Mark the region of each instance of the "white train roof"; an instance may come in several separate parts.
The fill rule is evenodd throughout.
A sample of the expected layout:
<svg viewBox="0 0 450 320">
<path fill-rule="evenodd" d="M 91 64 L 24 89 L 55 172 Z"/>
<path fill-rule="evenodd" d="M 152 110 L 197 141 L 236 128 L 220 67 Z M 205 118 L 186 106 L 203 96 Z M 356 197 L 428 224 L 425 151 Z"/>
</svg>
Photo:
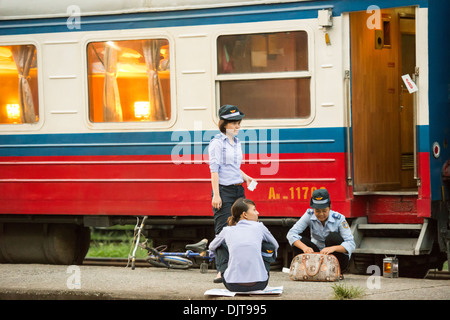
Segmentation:
<svg viewBox="0 0 450 320">
<path fill-rule="evenodd" d="M 73 6 L 79 7 L 79 11 L 82 16 L 130 13 L 175 10 L 184 10 L 223 7 L 249 5 L 296 2 L 305 2 L 311 0 L 60 0 L 56 1 L 52 0 L 0 0 L 0 20 L 26 19 L 43 18 L 66 17 L 70 16 L 73 12 Z"/>
</svg>

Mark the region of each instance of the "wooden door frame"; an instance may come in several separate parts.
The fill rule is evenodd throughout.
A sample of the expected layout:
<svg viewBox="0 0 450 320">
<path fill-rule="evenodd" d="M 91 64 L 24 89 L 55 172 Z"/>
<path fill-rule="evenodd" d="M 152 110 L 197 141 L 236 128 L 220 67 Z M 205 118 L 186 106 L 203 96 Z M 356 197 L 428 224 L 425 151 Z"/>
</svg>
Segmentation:
<svg viewBox="0 0 450 320">
<path fill-rule="evenodd" d="M 352 23 L 358 23 L 352 20 L 352 16 L 361 15 L 360 19 L 364 21 L 363 16 L 365 12 L 351 12 L 343 14 L 344 42 L 343 41 L 344 48 L 348 47 L 348 52 L 344 52 L 346 55 L 344 61 L 344 70 L 351 70 L 349 78 L 346 77 L 346 100 L 347 125 L 349 137 L 347 141 L 348 163 L 347 168 L 348 172 L 347 177 L 349 185 L 353 185 L 354 193 L 369 193 L 388 192 L 392 193 L 401 188 L 401 150 L 400 141 L 397 141 L 391 150 L 391 154 L 396 154 L 393 172 L 398 175 L 397 180 L 387 181 L 390 183 L 382 183 L 378 185 L 372 182 L 367 183 L 372 188 L 368 190 L 360 187 L 358 165 L 355 166 L 355 161 L 361 161 L 355 153 L 358 147 L 355 144 L 355 99 L 355 81 L 354 77 L 355 73 L 354 69 L 356 65 L 354 56 L 352 60 L 354 47 L 352 45 Z M 397 48 L 398 52 L 391 54 L 393 62 L 388 61 L 396 70 L 391 76 L 393 84 L 390 93 L 395 95 L 392 99 L 391 103 L 395 108 L 399 108 L 400 84 L 398 77 L 401 59 L 400 55 L 401 51 Z M 381 10 L 385 12 L 392 12 L 391 17 L 395 14 L 396 25 L 396 34 L 391 37 L 391 41 L 395 41 L 399 46 L 401 42 L 399 25 L 400 19 L 397 12 L 405 8 L 393 8 Z M 387 138 L 385 138 L 385 143 L 378 147 L 378 153 L 384 153 L 387 143 Z M 398 112 L 395 124 L 390 124 L 391 129 L 400 124 L 400 117 Z M 395 134 L 395 139 L 400 139 L 400 131 Z M 389 165 L 389 160 L 384 158 L 385 166 Z M 381 76 L 385 76 L 389 71 L 385 71 Z M 364 128 L 366 135 L 370 129 Z M 413 6 L 409 10 L 416 10 Z M 363 23 L 359 20 L 359 27 Z M 362 110 L 368 107 L 364 105 Z M 388 172 L 385 176 L 391 176 Z M 392 113 L 393 119 L 396 114 Z M 383 50 L 393 50 L 391 49 L 380 49 Z M 360 137 L 356 137 L 357 142 Z M 362 84 L 360 89 L 364 88 Z M 375 172 L 375 176 L 379 173 Z M 348 33 L 346 38 L 346 31 Z"/>
</svg>

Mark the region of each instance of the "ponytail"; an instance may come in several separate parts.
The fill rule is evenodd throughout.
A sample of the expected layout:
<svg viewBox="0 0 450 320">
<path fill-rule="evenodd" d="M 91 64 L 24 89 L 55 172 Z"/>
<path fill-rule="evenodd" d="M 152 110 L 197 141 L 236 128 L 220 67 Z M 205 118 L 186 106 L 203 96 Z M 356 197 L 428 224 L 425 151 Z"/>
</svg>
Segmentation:
<svg viewBox="0 0 450 320">
<path fill-rule="evenodd" d="M 231 215 L 227 220 L 227 222 L 229 226 L 233 226 L 237 224 L 241 218 L 242 213 L 248 211 L 249 207 L 249 205 L 251 205 L 255 206 L 255 204 L 252 200 L 243 198 L 238 198 L 234 203 L 231 209 Z"/>
</svg>

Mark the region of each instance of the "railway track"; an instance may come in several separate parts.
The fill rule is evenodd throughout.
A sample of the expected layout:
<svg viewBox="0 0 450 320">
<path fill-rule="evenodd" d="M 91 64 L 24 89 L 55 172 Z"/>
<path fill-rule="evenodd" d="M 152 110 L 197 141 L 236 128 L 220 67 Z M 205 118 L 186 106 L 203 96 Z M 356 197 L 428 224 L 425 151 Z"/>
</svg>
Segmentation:
<svg viewBox="0 0 450 320">
<path fill-rule="evenodd" d="M 97 257 L 95 258 L 85 258 L 83 262 L 83 265 L 97 266 L 107 266 L 126 267 L 128 263 L 128 259 L 126 258 L 111 258 Z M 136 263 L 135 261 L 137 267 L 151 267 L 151 265 L 143 259 L 142 258 L 140 259 L 136 259 Z"/>
</svg>

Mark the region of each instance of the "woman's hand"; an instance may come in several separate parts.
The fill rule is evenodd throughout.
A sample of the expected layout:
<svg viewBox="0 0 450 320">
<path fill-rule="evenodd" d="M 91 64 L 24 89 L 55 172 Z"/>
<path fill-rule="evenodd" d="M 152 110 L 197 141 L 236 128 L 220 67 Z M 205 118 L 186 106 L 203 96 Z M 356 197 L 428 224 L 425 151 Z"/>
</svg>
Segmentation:
<svg viewBox="0 0 450 320">
<path fill-rule="evenodd" d="M 247 185 L 250 185 L 251 181 L 254 180 L 254 179 L 246 174 L 241 170 L 241 174 L 243 179 Z"/>
<path fill-rule="evenodd" d="M 247 179 L 245 181 L 247 185 L 250 185 L 251 183 L 254 179 L 250 177 L 247 176 Z"/>
<path fill-rule="evenodd" d="M 220 209 L 222 206 L 222 202 L 221 198 L 219 194 L 214 194 L 212 201 L 212 204 L 213 208 L 218 209 Z"/>
<path fill-rule="evenodd" d="M 222 201 L 220 196 L 219 177 L 218 172 L 212 172 L 211 175 L 211 181 L 212 185 L 213 193 L 212 205 L 214 209 L 220 209 L 222 206 Z"/>
</svg>

